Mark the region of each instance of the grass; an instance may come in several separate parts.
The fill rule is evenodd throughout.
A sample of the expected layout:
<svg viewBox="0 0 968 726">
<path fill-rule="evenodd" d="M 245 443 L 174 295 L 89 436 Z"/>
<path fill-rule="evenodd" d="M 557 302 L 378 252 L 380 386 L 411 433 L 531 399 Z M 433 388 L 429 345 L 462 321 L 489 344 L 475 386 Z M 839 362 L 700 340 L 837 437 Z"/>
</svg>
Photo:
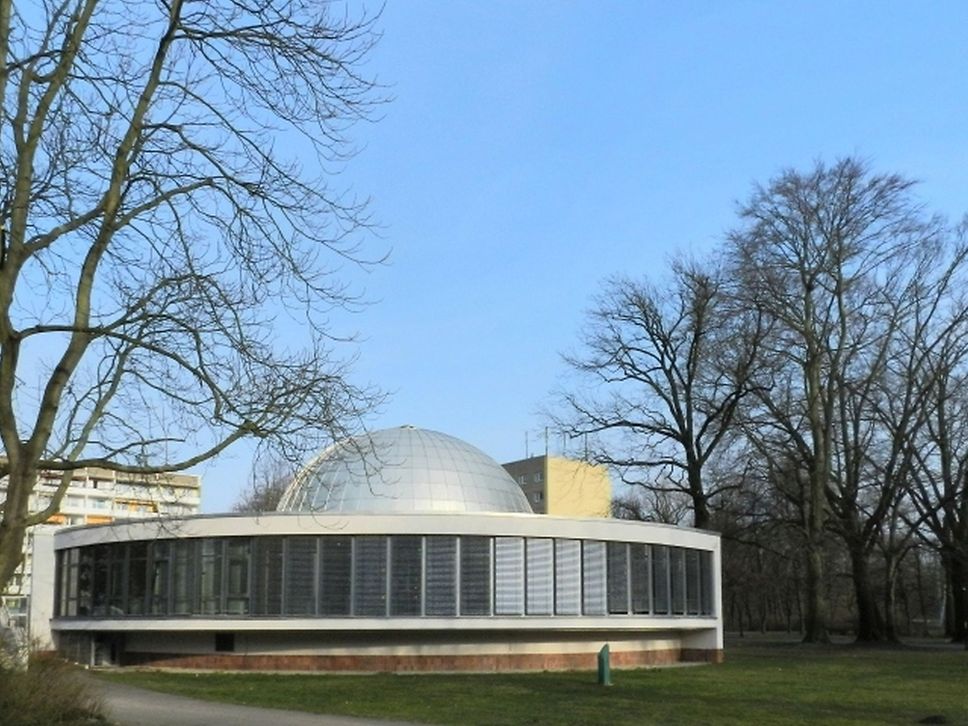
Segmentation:
<svg viewBox="0 0 968 726">
<path fill-rule="evenodd" d="M 849 646 L 816 647 L 762 643 L 728 648 L 724 665 L 613 672 L 613 687 L 597 687 L 594 672 L 464 675 L 296 675 L 130 671 L 106 673 L 103 677 L 127 684 L 212 700 L 322 713 L 382 718 L 438 724 L 484 725 L 715 724 L 913 724 L 929 717 L 944 717 L 935 723 L 968 724 L 968 652 L 947 648 L 864 648 Z"/>
</svg>

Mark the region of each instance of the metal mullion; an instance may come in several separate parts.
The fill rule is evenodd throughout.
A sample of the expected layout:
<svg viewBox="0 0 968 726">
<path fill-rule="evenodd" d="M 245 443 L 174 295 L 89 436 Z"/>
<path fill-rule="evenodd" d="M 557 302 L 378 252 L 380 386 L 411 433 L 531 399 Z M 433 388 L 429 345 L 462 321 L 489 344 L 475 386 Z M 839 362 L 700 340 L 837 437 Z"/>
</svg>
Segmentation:
<svg viewBox="0 0 968 726">
<path fill-rule="evenodd" d="M 579 599 L 578 606 L 578 615 L 580 616 L 584 615 L 584 565 L 583 540 L 578 539 L 578 595 Z"/>
<path fill-rule="evenodd" d="M 586 615 L 585 608 L 585 574 L 584 570 L 585 548 L 585 544 L 586 540 L 582 539 L 579 542 L 580 577 L 579 575 L 579 613 L 582 615 Z"/>
<path fill-rule="evenodd" d="M 280 616 L 285 617 L 288 613 L 288 566 L 290 537 L 286 536 L 281 538 L 280 559 L 280 566 L 281 570 L 280 577 L 280 585 L 281 591 L 279 595 L 280 605 Z"/>
<path fill-rule="evenodd" d="M 644 545 L 645 549 L 646 562 L 648 563 L 649 567 L 648 575 L 645 579 L 646 585 L 648 585 L 649 591 L 648 603 L 649 615 L 655 615 L 655 589 L 652 585 L 652 574 L 655 563 L 652 558 L 652 545 L 648 544 Z"/>
<path fill-rule="evenodd" d="M 386 534 L 385 539 L 384 554 L 385 566 L 385 592 L 384 617 L 390 617 L 390 605 L 392 590 L 392 573 L 394 542 L 394 537 Z"/>
<path fill-rule="evenodd" d="M 129 601 L 130 597 L 130 557 L 131 543 L 125 543 L 122 548 L 121 577 L 122 577 L 121 598 L 121 610 L 125 615 L 129 615 L 130 605 Z"/>
<path fill-rule="evenodd" d="M 462 537 L 455 535 L 455 564 L 454 571 L 455 593 L 455 616 L 460 617 L 462 613 L 461 592 L 462 546 Z"/>
<path fill-rule="evenodd" d="M 522 575 L 522 589 L 523 601 L 522 616 L 526 615 L 528 611 L 528 588 L 529 584 L 528 571 L 528 537 L 522 537 L 522 559 L 523 565 L 521 573 Z"/>
<path fill-rule="evenodd" d="M 355 600 L 356 580 L 356 567 L 357 535 L 350 535 L 350 564 L 349 601 L 349 616 L 356 616 L 356 604 Z"/>
<path fill-rule="evenodd" d="M 420 617 L 426 616 L 426 597 L 427 561 L 427 547 L 426 545 L 427 537 L 423 534 L 420 538 L 420 545 L 421 549 L 420 564 L 421 569 L 420 578 L 420 602 L 419 613 Z"/>
<path fill-rule="evenodd" d="M 314 585 L 316 593 L 316 614 L 321 617 L 329 617 L 323 613 L 323 604 L 327 589 L 324 584 L 324 579 L 326 575 L 326 571 L 324 562 L 328 547 L 325 536 L 318 536 L 316 549 L 317 553 L 317 564 Z"/>
<path fill-rule="evenodd" d="M 187 586 L 188 612 L 192 614 L 198 614 L 200 611 L 201 570 L 200 563 L 201 552 L 200 539 L 192 539 L 188 541 L 186 563 L 189 576 Z"/>
<path fill-rule="evenodd" d="M 668 565 L 667 568 L 668 592 L 669 603 L 668 612 L 670 616 L 675 616 L 675 595 L 672 585 L 674 574 L 674 565 L 673 561 L 675 548 L 670 546 L 666 548 Z"/>
<path fill-rule="evenodd" d="M 625 565 L 626 584 L 626 613 L 630 616 L 634 614 L 634 609 L 632 605 L 632 558 L 631 543 L 625 542 L 626 566 Z"/>
<path fill-rule="evenodd" d="M 558 615 L 558 580 L 557 576 L 558 566 L 558 538 L 551 538 L 552 546 L 552 573 L 551 612 L 551 616 L 554 617 Z"/>
<path fill-rule="evenodd" d="M 496 537 L 488 537 L 490 554 L 489 561 L 491 588 L 489 600 L 489 611 L 486 615 L 490 617 L 495 615 L 496 609 L 496 564 L 495 560 L 496 556 Z"/>
<path fill-rule="evenodd" d="M 313 588 L 313 616 L 319 616 L 321 607 L 322 559 L 321 544 L 322 538 L 317 535 L 314 539 L 314 548 L 315 552 L 314 556 L 312 588 Z"/>
<path fill-rule="evenodd" d="M 172 541 L 169 540 L 167 545 L 168 555 L 168 560 L 164 577 L 165 581 L 163 612 L 166 615 L 173 615 L 174 605 L 173 579 L 174 575 L 174 549 Z"/>
<path fill-rule="evenodd" d="M 228 610 L 227 604 L 228 598 L 227 589 L 228 591 L 228 538 L 221 538 L 215 553 L 219 576 L 219 592 L 217 602 L 217 614 L 225 614 Z"/>
</svg>

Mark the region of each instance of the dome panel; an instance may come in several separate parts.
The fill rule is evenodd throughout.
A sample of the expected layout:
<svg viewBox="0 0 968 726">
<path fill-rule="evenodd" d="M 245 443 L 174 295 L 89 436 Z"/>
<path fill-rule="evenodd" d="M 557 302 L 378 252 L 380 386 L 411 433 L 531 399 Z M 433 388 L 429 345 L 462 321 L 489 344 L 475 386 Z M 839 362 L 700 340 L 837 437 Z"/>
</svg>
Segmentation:
<svg viewBox="0 0 968 726">
<path fill-rule="evenodd" d="M 279 503 L 278 511 L 306 511 L 352 513 L 390 513 L 438 511 L 511 513 L 532 511 L 527 499 L 517 484 L 498 463 L 478 449 L 454 437 L 438 432 L 405 426 L 356 436 L 329 447 L 303 468 L 290 485 Z"/>
</svg>

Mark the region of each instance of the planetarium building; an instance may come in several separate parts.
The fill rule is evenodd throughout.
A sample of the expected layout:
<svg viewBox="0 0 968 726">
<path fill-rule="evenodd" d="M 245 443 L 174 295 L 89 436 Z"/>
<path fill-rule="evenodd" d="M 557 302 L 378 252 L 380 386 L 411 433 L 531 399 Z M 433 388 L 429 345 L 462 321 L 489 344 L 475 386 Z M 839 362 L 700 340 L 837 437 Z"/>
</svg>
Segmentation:
<svg viewBox="0 0 968 726">
<path fill-rule="evenodd" d="M 712 533 L 664 525 L 608 519 L 568 518 L 533 514 L 517 482 L 483 452 L 449 435 L 403 426 L 358 436 L 329 448 L 308 464 L 289 487 L 276 513 L 253 515 L 199 516 L 73 528 L 56 533 L 55 618 L 50 622 L 58 649 L 80 662 L 198 668 L 381 671 L 413 671 L 595 668 L 597 650 L 608 643 L 613 667 L 669 664 L 684 661 L 718 661 L 722 654 L 719 536 Z"/>
</svg>

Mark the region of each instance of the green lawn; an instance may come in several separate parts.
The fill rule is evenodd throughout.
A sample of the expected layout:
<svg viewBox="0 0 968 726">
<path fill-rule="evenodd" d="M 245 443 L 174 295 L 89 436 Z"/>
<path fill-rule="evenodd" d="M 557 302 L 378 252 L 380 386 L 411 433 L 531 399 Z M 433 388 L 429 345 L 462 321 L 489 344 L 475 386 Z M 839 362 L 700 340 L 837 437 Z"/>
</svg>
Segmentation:
<svg viewBox="0 0 968 726">
<path fill-rule="evenodd" d="M 201 698 L 322 713 L 372 717 L 441 724 L 481 725 L 560 724 L 913 724 L 929 716 L 943 716 L 947 724 L 968 724 L 968 652 L 946 648 L 929 649 L 833 647 L 823 648 L 761 643 L 728 648 L 725 665 L 613 672 L 613 687 L 597 687 L 594 673 L 545 673 L 482 675 L 287 675 L 206 673 L 112 672 L 103 676 L 123 683 Z"/>
</svg>

